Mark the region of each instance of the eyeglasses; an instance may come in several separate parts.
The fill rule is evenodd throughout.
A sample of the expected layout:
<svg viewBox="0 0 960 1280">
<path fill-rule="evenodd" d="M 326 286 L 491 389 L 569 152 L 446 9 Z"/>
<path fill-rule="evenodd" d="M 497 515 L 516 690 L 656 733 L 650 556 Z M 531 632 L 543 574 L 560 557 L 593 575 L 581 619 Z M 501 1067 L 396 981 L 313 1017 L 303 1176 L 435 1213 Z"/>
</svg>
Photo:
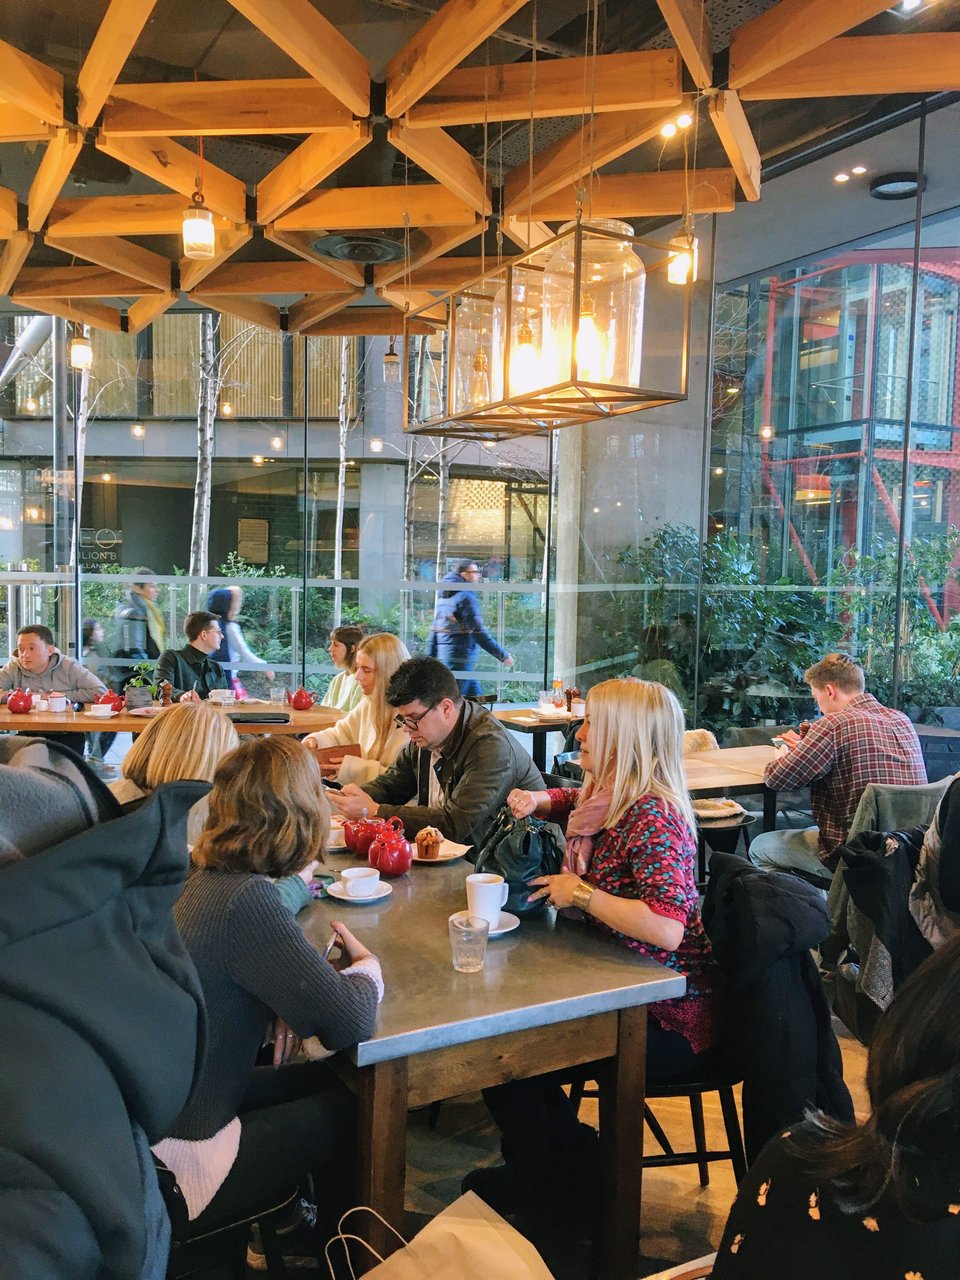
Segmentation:
<svg viewBox="0 0 960 1280">
<path fill-rule="evenodd" d="M 422 720 L 437 704 L 433 703 L 422 712 L 410 716 L 398 715 L 394 716 L 394 723 L 399 727 L 403 728 L 412 732 L 417 730 Z"/>
</svg>

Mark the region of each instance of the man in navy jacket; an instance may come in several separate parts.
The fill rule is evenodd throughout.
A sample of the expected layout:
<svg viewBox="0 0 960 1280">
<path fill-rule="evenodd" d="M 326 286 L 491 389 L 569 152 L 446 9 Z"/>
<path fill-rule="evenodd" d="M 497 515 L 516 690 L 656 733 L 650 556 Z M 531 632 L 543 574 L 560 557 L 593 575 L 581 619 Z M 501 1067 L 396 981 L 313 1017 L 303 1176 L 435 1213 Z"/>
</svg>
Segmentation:
<svg viewBox="0 0 960 1280">
<path fill-rule="evenodd" d="M 458 562 L 454 571 L 445 575 L 441 581 L 451 584 L 450 588 L 440 593 L 427 650 L 428 656 L 437 658 L 452 670 L 472 672 L 480 647 L 509 668 L 513 666 L 513 658 L 485 628 L 476 593 L 464 587 L 479 582 L 482 575 L 474 559 L 466 559 Z M 478 696 L 481 691 L 479 682 L 472 677 L 457 681 L 461 694 L 470 698 Z"/>
</svg>

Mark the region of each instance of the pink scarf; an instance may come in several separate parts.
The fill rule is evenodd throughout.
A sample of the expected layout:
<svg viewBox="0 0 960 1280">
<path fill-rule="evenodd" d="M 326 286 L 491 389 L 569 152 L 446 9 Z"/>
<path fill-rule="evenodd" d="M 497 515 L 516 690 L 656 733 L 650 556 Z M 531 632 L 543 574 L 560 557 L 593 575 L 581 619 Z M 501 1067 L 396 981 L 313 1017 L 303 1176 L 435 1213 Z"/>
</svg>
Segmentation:
<svg viewBox="0 0 960 1280">
<path fill-rule="evenodd" d="M 609 809 L 611 798 L 611 788 L 602 788 L 593 792 L 588 798 L 573 809 L 567 821 L 567 841 L 563 865 L 563 871 L 581 876 L 586 872 L 592 855 L 593 839 L 603 828 L 603 821 Z"/>
</svg>

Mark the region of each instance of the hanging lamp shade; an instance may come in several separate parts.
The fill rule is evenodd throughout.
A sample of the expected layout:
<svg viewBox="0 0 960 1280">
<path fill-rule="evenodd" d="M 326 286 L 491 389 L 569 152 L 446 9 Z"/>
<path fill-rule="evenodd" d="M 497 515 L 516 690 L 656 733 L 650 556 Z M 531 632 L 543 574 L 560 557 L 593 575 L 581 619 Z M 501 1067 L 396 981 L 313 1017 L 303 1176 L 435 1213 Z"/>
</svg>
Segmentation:
<svg viewBox="0 0 960 1280">
<path fill-rule="evenodd" d="M 586 422 L 686 398 L 691 289 L 668 284 L 669 245 L 634 235 L 629 224 L 615 219 L 567 223 L 556 237 L 505 266 L 494 265 L 474 282 L 404 317 L 435 320 L 439 309 L 446 328 L 448 353 L 444 412 L 420 421 L 405 395 L 405 431 L 486 440 L 504 439 L 560 426 Z"/>
<path fill-rule="evenodd" d="M 696 282 L 698 270 L 698 239 L 690 232 L 685 231 L 671 240 L 669 246 L 670 254 L 667 271 L 670 284 L 684 285 L 690 282 Z"/>
<path fill-rule="evenodd" d="M 391 337 L 388 350 L 383 357 L 382 363 L 383 379 L 385 383 L 399 383 L 401 371 L 401 356 L 396 352 L 394 339 Z"/>
<path fill-rule="evenodd" d="M 86 335 L 79 335 L 70 339 L 68 345 L 68 357 L 71 368 L 78 371 L 86 371 L 92 369 L 93 359 L 93 350 L 91 341 Z"/>
<path fill-rule="evenodd" d="M 211 210 L 204 207 L 203 198 L 201 192 L 195 192 L 192 206 L 184 211 L 182 225 L 182 239 L 184 256 L 189 259 L 198 260 L 209 260 L 215 256 L 215 235 L 214 216 Z"/>
</svg>

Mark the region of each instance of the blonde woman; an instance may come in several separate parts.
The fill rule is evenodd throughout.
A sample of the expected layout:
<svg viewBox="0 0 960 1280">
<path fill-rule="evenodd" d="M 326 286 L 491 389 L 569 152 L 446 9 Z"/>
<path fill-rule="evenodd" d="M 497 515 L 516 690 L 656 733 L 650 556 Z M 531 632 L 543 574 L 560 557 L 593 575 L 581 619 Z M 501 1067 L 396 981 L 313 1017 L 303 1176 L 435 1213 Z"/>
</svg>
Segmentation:
<svg viewBox="0 0 960 1280">
<path fill-rule="evenodd" d="M 304 741 L 309 749 L 333 748 L 350 744 L 360 744 L 361 757 L 346 755 L 340 763 L 337 776 L 340 781 L 362 784 L 376 777 L 395 760 L 407 741 L 405 733 L 395 722 L 395 710 L 386 702 L 385 693 L 388 682 L 401 663 L 411 657 L 406 646 L 393 634 L 382 633 L 362 639 L 358 645 L 355 658 L 355 676 L 363 695 L 358 706 L 330 728 L 308 735 Z"/>
<path fill-rule="evenodd" d="M 684 716 L 675 695 L 658 683 L 626 679 L 602 682 L 588 693 L 584 723 L 577 733 L 586 780 L 582 789 L 553 789 L 545 792 L 511 791 L 507 801 L 515 816 L 568 817 L 566 854 L 562 873 L 531 880 L 532 898 L 544 898 L 559 909 L 575 909 L 588 925 L 606 932 L 614 943 L 656 960 L 688 978 L 684 997 L 649 1005 L 647 1076 L 652 1081 L 679 1078 L 694 1070 L 714 1042 L 720 978 L 700 916 L 695 878 L 695 821 L 685 782 L 683 759 Z M 561 1219 L 575 1209 L 577 1192 L 596 1187 L 596 1131 L 580 1123 L 560 1084 L 573 1078 L 569 1073 L 554 1073 L 485 1090 L 483 1095 L 502 1132 L 506 1166 L 473 1172 L 464 1181 L 464 1190 L 474 1190 L 502 1212 L 511 1208 Z M 581 1078 L 590 1078 L 590 1067 L 581 1069 Z"/>
<path fill-rule="evenodd" d="M 352 711 L 361 701 L 363 692 L 355 676 L 355 665 L 357 648 L 364 635 L 363 629 L 357 626 L 346 625 L 335 628 L 330 634 L 330 642 L 327 652 L 339 672 L 332 679 L 323 699 L 323 704 L 345 712 Z"/>
</svg>

